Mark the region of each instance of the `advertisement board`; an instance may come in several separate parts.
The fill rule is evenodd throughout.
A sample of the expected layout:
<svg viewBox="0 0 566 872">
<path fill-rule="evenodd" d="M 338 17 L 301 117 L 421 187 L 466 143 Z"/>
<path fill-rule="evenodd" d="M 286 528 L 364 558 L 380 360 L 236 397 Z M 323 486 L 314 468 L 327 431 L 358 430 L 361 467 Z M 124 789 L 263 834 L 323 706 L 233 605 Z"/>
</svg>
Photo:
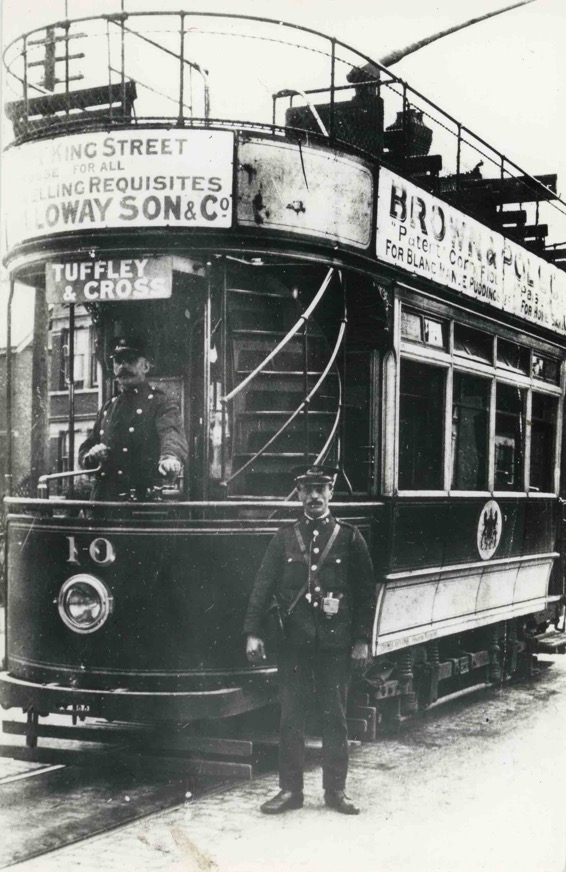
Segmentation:
<svg viewBox="0 0 566 872">
<path fill-rule="evenodd" d="M 379 259 L 420 277 L 426 278 L 494 307 L 541 326 L 566 334 L 566 274 L 536 255 L 385 168 L 380 168 L 377 213 L 376 254 Z"/>
<path fill-rule="evenodd" d="M 4 156 L 4 218 L 8 250 L 26 240 L 71 231 L 87 232 L 98 228 L 169 227 L 230 227 L 232 222 L 233 134 L 229 131 L 145 129 L 81 134 L 27 143 L 8 150 Z"/>
</svg>

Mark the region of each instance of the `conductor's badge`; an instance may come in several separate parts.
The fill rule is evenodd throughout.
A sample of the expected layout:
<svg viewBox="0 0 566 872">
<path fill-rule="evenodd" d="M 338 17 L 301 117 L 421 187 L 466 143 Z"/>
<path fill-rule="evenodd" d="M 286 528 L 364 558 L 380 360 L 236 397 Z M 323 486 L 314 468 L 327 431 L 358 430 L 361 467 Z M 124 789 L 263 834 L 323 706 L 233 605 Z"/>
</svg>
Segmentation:
<svg viewBox="0 0 566 872">
<path fill-rule="evenodd" d="M 330 592 L 327 596 L 323 597 L 322 602 L 322 609 L 323 613 L 329 617 L 334 615 L 338 613 L 340 606 L 341 595 L 336 597 Z"/>
</svg>

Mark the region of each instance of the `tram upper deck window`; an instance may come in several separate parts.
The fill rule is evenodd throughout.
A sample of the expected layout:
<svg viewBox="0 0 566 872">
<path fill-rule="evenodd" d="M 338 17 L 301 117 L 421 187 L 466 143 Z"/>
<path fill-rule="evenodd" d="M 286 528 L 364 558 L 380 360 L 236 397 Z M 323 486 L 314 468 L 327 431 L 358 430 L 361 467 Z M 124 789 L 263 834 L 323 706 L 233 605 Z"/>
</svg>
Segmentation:
<svg viewBox="0 0 566 872">
<path fill-rule="evenodd" d="M 443 436 L 445 371 L 440 368 L 403 359 L 401 366 L 400 410 L 399 433 L 399 488 L 411 490 L 437 490 L 443 488 Z"/>
<path fill-rule="evenodd" d="M 557 416 L 557 401 L 555 397 L 532 392 L 530 474 L 529 483 L 530 489 L 547 493 L 553 492 L 554 442 L 555 423 Z"/>
<path fill-rule="evenodd" d="M 528 349 L 517 344 L 498 338 L 497 343 L 497 365 L 510 370 L 528 375 L 529 373 L 530 353 Z"/>
<path fill-rule="evenodd" d="M 453 386 L 452 427 L 452 464 L 451 485 L 452 489 L 465 490 L 486 490 L 488 485 L 488 449 L 490 380 L 455 372 Z"/>
<path fill-rule="evenodd" d="M 514 386 L 498 382 L 496 390 L 495 462 L 495 489 L 500 490 L 519 491 L 523 489 L 525 414 L 525 391 Z"/>
<path fill-rule="evenodd" d="M 493 338 L 489 335 L 480 331 L 475 330 L 461 324 L 454 323 L 454 353 L 491 364 L 493 363 Z"/>
<path fill-rule="evenodd" d="M 560 373 L 559 362 L 533 353 L 532 362 L 532 374 L 533 378 L 555 384 L 559 384 Z"/>
<path fill-rule="evenodd" d="M 404 308 L 402 309 L 401 328 L 402 337 L 408 341 L 417 342 L 438 348 L 447 349 L 447 325 L 443 322 Z"/>
</svg>

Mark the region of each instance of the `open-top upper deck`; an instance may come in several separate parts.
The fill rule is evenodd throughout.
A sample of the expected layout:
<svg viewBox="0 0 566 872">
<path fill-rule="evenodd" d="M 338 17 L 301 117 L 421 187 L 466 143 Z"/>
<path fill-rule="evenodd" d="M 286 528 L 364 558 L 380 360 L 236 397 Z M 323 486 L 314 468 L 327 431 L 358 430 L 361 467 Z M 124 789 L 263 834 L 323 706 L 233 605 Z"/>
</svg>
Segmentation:
<svg viewBox="0 0 566 872">
<path fill-rule="evenodd" d="M 462 292 L 552 330 L 566 333 L 566 284 L 561 270 L 566 264 L 566 204 L 558 197 L 556 175 L 532 176 L 379 63 L 341 42 L 306 28 L 257 17 L 158 11 L 110 14 L 61 21 L 23 35 L 7 46 L 4 56 L 12 98 L 4 106 L 12 131 L 5 158 L 9 178 L 15 173 L 24 181 L 8 198 L 8 259 L 10 263 L 42 237 L 58 237 L 54 252 L 65 252 L 62 239 L 79 231 L 102 238 L 107 229 L 209 229 L 268 237 L 301 233 L 309 244 L 338 246 L 358 257 L 369 257 Z"/>
</svg>

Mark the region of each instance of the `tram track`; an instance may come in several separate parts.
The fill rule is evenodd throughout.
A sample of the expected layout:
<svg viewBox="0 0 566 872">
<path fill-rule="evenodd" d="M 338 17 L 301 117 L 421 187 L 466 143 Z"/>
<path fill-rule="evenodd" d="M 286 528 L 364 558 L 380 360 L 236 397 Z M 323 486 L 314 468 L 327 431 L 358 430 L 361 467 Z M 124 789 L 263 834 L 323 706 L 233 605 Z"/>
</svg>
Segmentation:
<svg viewBox="0 0 566 872">
<path fill-rule="evenodd" d="M 12 771 L 0 778 L 0 804 L 4 836 L 0 849 L 0 868 L 6 868 L 64 847 L 73 845 L 162 812 L 198 802 L 211 794 L 224 791 L 257 777 L 275 772 L 276 734 L 256 732 L 244 739 L 224 740 L 228 749 L 231 741 L 255 742 L 262 749 L 261 762 L 247 778 L 234 778 L 234 769 L 218 767 L 201 765 L 199 774 L 196 759 L 178 749 L 174 753 L 147 749 L 135 744 L 99 744 L 42 737 L 38 748 L 28 748 L 24 745 L 3 745 L 0 749 L 0 774 L 4 763 L 34 767 L 24 770 Z M 448 721 L 462 709 L 497 701 L 497 690 L 526 686 L 536 688 L 538 677 L 544 678 L 550 663 L 541 663 L 540 671 L 529 678 L 517 678 L 500 686 L 479 685 L 464 692 L 448 695 L 428 710 L 379 733 L 389 756 L 391 743 L 419 741 L 420 732 L 427 729 L 427 722 Z M 307 753 L 312 762 L 318 755 L 321 741 L 315 737 L 308 740 Z M 372 744 L 353 741 L 352 748 L 371 748 Z M 205 737 L 201 737 L 201 747 L 206 746 Z"/>
</svg>

